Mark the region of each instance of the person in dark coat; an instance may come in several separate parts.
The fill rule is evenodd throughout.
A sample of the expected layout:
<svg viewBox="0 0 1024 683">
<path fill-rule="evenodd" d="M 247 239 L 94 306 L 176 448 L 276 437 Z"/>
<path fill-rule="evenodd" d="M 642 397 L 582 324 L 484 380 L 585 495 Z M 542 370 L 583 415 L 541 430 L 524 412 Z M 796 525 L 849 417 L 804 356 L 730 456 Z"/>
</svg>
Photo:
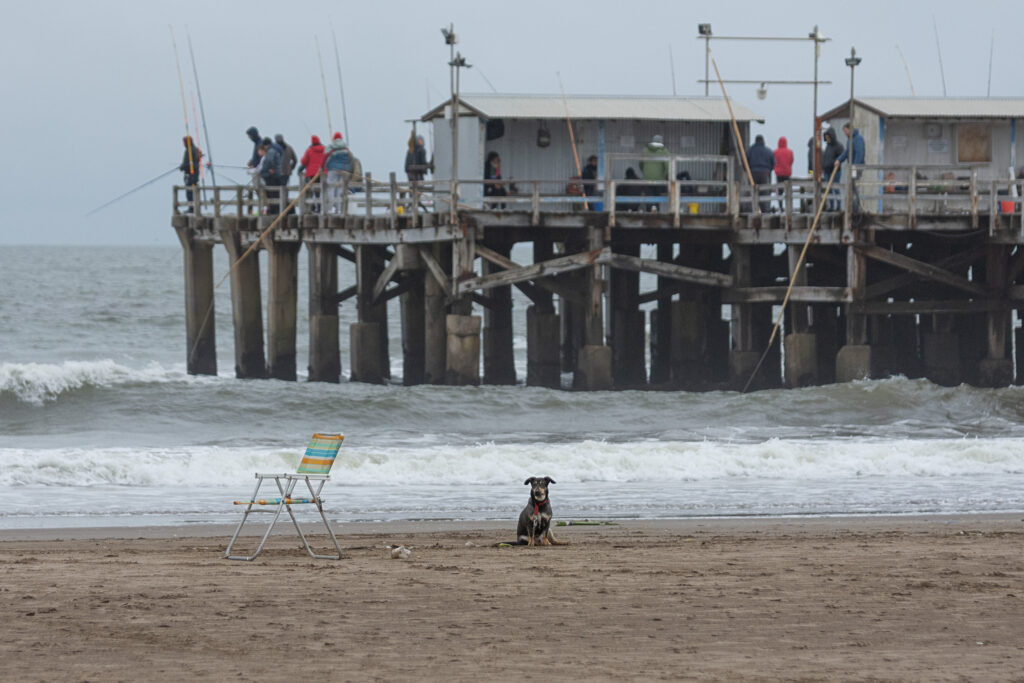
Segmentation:
<svg viewBox="0 0 1024 683">
<path fill-rule="evenodd" d="M 821 160 L 822 176 L 821 180 L 826 184 L 834 169 L 835 173 L 833 185 L 830 195 L 838 194 L 838 184 L 841 179 L 842 172 L 840 167 L 836 166 L 836 161 L 844 151 L 843 145 L 839 143 L 830 127 L 823 132 L 823 139 L 824 143 Z M 839 200 L 829 199 L 826 208 L 830 211 L 837 211 L 839 207 Z"/>
<path fill-rule="evenodd" d="M 847 148 L 837 158 L 834 165 L 838 166 L 849 158 L 851 165 L 861 165 L 865 163 L 865 142 L 859 130 L 852 127 L 851 123 L 847 122 L 843 125 L 842 129 L 848 140 Z M 851 186 L 853 194 L 853 210 L 860 211 L 860 199 L 857 185 L 858 173 L 857 169 L 851 169 Z"/>
<path fill-rule="evenodd" d="M 644 194 L 644 188 L 639 185 L 622 184 L 618 186 L 616 192 L 617 198 L 640 196 Z M 640 204 L 629 202 L 619 202 L 616 203 L 616 211 L 636 212 L 641 210 Z M 637 181 L 641 179 L 632 167 L 628 167 L 625 173 L 625 179 L 628 181 Z"/>
<path fill-rule="evenodd" d="M 431 164 L 428 162 L 424 139 L 422 136 L 417 136 L 410 141 L 410 147 L 405 159 L 405 170 L 409 181 L 423 181 L 427 172 L 432 170 Z"/>
<path fill-rule="evenodd" d="M 246 130 L 247 137 L 254 142 L 252 155 L 248 163 L 248 167 L 251 169 L 255 169 L 259 167 L 262 157 L 259 152 L 262 145 L 262 141 L 258 129 L 254 126 L 252 126 Z"/>
<path fill-rule="evenodd" d="M 585 180 L 596 180 L 598 176 L 598 158 L 594 154 L 587 158 L 587 163 L 583 168 L 581 174 L 581 178 Z M 582 187 L 584 195 L 588 197 L 597 197 L 596 185 L 593 183 L 584 183 Z"/>
<path fill-rule="evenodd" d="M 484 172 L 484 180 L 497 181 L 502 180 L 500 155 L 495 151 L 491 151 L 488 155 L 486 160 Z M 484 196 L 491 197 L 502 197 L 507 196 L 508 192 L 506 185 L 502 182 L 484 183 Z M 492 204 L 493 208 L 504 209 L 505 204 Z"/>
<path fill-rule="evenodd" d="M 298 159 L 296 152 L 284 139 L 282 134 L 275 134 L 275 143 L 282 149 L 282 172 L 283 180 L 282 185 L 287 185 L 290 175 L 297 165 Z"/>
<path fill-rule="evenodd" d="M 193 188 L 198 183 L 202 153 L 191 137 L 187 135 L 183 137 L 183 144 L 185 148 L 182 161 L 179 169 L 184 173 L 184 179 L 183 183 L 186 187 L 186 198 L 190 205 L 187 211 L 192 212 L 193 208 L 191 205 L 194 198 Z"/>
<path fill-rule="evenodd" d="M 765 146 L 763 135 L 757 135 L 754 143 L 747 152 L 748 163 L 754 184 L 760 187 L 771 184 L 771 175 L 775 165 L 775 158 L 772 150 Z M 767 212 L 770 208 L 770 201 L 759 201 L 760 212 Z"/>
<path fill-rule="evenodd" d="M 264 151 L 264 156 L 260 171 L 260 176 L 266 188 L 267 206 L 268 215 L 279 213 L 279 202 L 280 192 L 277 188 L 284 183 L 283 170 L 283 149 L 269 138 L 265 138 L 262 143 Z"/>
</svg>

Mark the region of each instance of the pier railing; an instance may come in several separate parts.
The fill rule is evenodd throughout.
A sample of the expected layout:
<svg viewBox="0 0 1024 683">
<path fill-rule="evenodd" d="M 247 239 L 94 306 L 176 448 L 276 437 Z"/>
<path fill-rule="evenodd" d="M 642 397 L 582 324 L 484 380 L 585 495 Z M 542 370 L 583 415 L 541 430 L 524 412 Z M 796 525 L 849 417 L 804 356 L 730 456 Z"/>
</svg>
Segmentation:
<svg viewBox="0 0 1024 683">
<path fill-rule="evenodd" d="M 398 182 L 393 172 L 384 183 L 371 176 L 347 177 L 335 185 L 322 178 L 304 192 L 292 209 L 299 215 L 388 217 L 393 225 L 400 216 L 410 218 L 414 226 L 420 214 L 448 212 L 454 188 L 460 210 L 528 213 L 532 224 L 539 224 L 541 215 L 581 212 L 607 212 L 612 227 L 623 217 L 639 213 L 657 213 L 669 217 L 674 228 L 699 216 L 729 216 L 735 228 L 744 226 L 743 217 L 761 213 L 779 214 L 787 228 L 798 217 L 813 216 L 825 186 L 808 177 L 753 187 L 736 177 L 736 163 L 728 156 L 676 155 L 647 159 L 637 154 L 606 154 L 603 177 L 592 179 L 471 179 Z M 966 166 L 896 165 L 856 165 L 852 179 L 848 165 L 826 200 L 825 212 L 845 214 L 847 227 L 855 214 L 867 214 L 895 229 L 914 229 L 921 221 L 960 216 L 973 228 L 979 228 L 983 215 L 990 230 L 1019 228 L 1024 236 L 1020 198 L 1024 196 L 1024 180 L 981 179 L 987 168 Z M 283 211 L 301 192 L 302 186 L 229 185 L 223 186 L 173 187 L 173 213 L 206 216 L 258 216 Z M 666 181 L 618 177 L 645 161 L 663 162 L 669 170 Z"/>
</svg>

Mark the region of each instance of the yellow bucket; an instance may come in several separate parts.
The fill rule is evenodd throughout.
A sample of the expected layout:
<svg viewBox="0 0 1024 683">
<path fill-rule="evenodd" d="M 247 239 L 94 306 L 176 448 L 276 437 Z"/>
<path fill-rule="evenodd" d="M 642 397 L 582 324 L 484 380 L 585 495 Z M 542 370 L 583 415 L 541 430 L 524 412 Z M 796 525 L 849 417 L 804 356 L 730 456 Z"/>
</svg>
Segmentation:
<svg viewBox="0 0 1024 683">
<path fill-rule="evenodd" d="M 699 208 L 699 207 L 698 203 L 693 202 L 688 204 L 689 213 L 692 214 L 698 214 Z"/>
</svg>

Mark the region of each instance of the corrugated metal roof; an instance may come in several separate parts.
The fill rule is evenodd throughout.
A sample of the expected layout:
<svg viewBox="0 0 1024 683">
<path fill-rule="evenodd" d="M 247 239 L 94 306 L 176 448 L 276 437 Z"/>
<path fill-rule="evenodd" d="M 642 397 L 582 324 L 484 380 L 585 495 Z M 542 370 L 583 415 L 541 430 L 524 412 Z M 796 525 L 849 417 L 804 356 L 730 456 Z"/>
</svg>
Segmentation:
<svg viewBox="0 0 1024 683">
<path fill-rule="evenodd" d="M 724 98 L 715 97 L 587 96 L 533 95 L 506 94 L 462 94 L 459 99 L 466 111 L 484 118 L 563 119 L 568 114 L 573 120 L 600 119 L 635 119 L 669 121 L 730 121 L 730 114 Z M 733 100 L 729 100 L 737 121 L 765 121 L 762 117 Z M 421 120 L 426 121 L 442 116 L 447 102 L 425 113 Z"/>
<path fill-rule="evenodd" d="M 858 107 L 869 109 L 886 118 L 960 118 L 967 119 L 990 118 L 1024 118 L 1024 98 L 975 98 L 935 97 L 859 97 L 854 99 Z M 827 119 L 846 115 L 848 101 L 822 114 L 820 118 Z"/>
</svg>

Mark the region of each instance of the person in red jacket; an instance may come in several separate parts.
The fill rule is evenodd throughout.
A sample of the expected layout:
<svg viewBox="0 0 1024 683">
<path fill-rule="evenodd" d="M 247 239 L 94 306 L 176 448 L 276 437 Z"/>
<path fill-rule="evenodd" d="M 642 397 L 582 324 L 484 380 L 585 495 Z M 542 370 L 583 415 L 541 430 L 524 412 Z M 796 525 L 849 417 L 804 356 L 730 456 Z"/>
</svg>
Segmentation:
<svg viewBox="0 0 1024 683">
<path fill-rule="evenodd" d="M 778 140 L 778 144 L 774 153 L 776 162 L 774 170 L 777 183 L 783 183 L 791 178 L 794 159 L 794 155 L 792 150 L 788 146 L 788 142 L 786 136 L 781 136 Z M 784 212 L 784 192 L 780 189 L 779 205 Z"/>
<path fill-rule="evenodd" d="M 310 145 L 305 152 L 300 161 L 298 172 L 304 183 L 308 183 L 314 179 L 321 170 L 325 157 L 325 149 L 317 135 L 312 135 Z M 320 208 L 319 202 L 320 196 L 319 182 L 310 188 L 311 202 L 311 209 L 313 213 L 320 213 Z"/>
</svg>

